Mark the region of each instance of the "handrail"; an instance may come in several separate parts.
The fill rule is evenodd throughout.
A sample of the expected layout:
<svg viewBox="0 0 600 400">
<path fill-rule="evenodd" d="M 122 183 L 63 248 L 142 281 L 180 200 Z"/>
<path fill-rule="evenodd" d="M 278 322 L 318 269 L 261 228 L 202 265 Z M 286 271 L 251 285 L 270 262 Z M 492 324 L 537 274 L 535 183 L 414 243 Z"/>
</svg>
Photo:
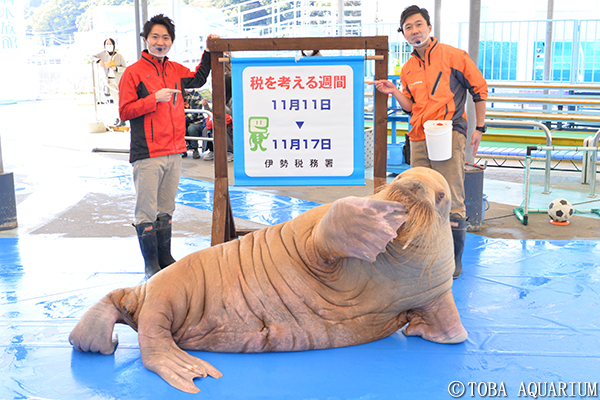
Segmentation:
<svg viewBox="0 0 600 400">
<path fill-rule="evenodd" d="M 546 145 L 551 147 L 552 143 L 552 136 L 551 132 L 546 125 L 537 122 L 531 121 L 524 121 L 502 120 L 490 120 L 486 119 L 485 124 L 489 126 L 503 126 L 507 125 L 518 126 L 526 126 L 537 127 L 545 131 L 546 139 Z"/>
<path fill-rule="evenodd" d="M 594 122 L 600 122 L 600 115 L 591 113 L 584 113 L 580 112 L 574 113 L 564 111 L 559 113 L 555 112 L 549 112 L 539 111 L 535 112 L 503 109 L 489 108 L 486 112 L 487 117 L 502 118 L 529 119 L 549 121 L 573 122 L 577 121 Z"/>
<path fill-rule="evenodd" d="M 545 132 L 546 138 L 546 146 L 552 146 L 552 135 L 548 127 L 538 122 L 530 121 L 497 120 L 489 120 L 485 119 L 485 124 L 489 126 L 504 126 L 508 125 L 517 126 L 524 126 L 537 127 L 541 129 Z M 547 149 L 546 153 L 545 168 L 545 176 L 544 193 L 550 193 L 549 185 L 551 164 L 551 151 Z"/>
<path fill-rule="evenodd" d="M 595 197 L 596 175 L 596 168 L 598 149 L 600 137 L 600 128 L 596 133 L 594 137 L 592 142 L 592 146 L 595 150 L 591 151 L 588 158 L 589 165 L 590 171 L 590 195 L 587 197 Z"/>
<path fill-rule="evenodd" d="M 530 175 L 531 159 L 532 151 L 537 150 L 545 151 L 549 153 L 553 150 L 578 151 L 582 151 L 590 154 L 589 159 L 591 163 L 590 184 L 590 192 L 588 196 L 590 198 L 594 198 L 597 196 L 595 192 L 596 182 L 596 169 L 598 148 L 598 144 L 600 137 L 600 131 L 599 129 L 594 137 L 592 146 L 584 147 L 573 147 L 535 146 L 527 146 L 525 165 L 524 198 L 524 202 L 522 210 L 518 207 L 514 209 L 514 212 L 517 217 L 524 225 L 528 224 L 529 205 L 530 187 L 530 183 L 529 179 Z M 596 209 L 591 209 L 590 211 L 599 215 L 600 215 L 600 211 Z M 549 170 L 546 169 L 547 177 L 549 176 Z M 550 192 L 542 192 L 546 194 Z M 540 212 L 540 210 L 536 210 L 536 212 Z"/>
<path fill-rule="evenodd" d="M 196 114 L 201 114 L 199 113 L 205 114 L 209 117 L 212 118 L 213 116 L 212 112 L 207 110 L 201 109 L 187 109 L 183 110 L 187 113 Z"/>
<path fill-rule="evenodd" d="M 596 146 L 585 147 L 571 146 L 562 147 L 550 146 L 527 146 L 527 158 L 531 157 L 531 152 L 534 150 L 546 151 L 548 153 L 553 150 L 570 151 L 582 151 L 587 153 L 591 153 L 592 168 L 592 172 L 590 175 L 590 193 L 588 197 L 592 198 L 596 197 L 595 191 L 596 181 L 596 170 L 595 166 L 597 162 L 597 157 L 598 147 Z"/>
<path fill-rule="evenodd" d="M 591 169 L 590 178 L 590 192 L 588 196 L 590 198 L 595 198 L 596 196 L 595 189 L 597 180 L 596 179 L 596 167 L 597 161 L 598 145 L 600 138 L 600 128 L 595 135 L 592 142 L 592 146 L 586 147 L 562 147 L 556 148 L 552 146 L 528 146 L 525 166 L 526 170 L 526 178 L 524 184 L 524 203 L 522 212 L 518 207 L 514 209 L 515 214 L 526 226 L 528 222 L 529 204 L 529 182 L 531 159 L 531 154 L 533 150 L 546 150 L 548 154 L 550 151 L 555 149 L 564 150 L 584 151 L 585 153 L 589 153 L 589 157 Z M 590 211 L 600 215 L 599 210 L 592 210 Z M 547 170 L 547 176 L 549 176 L 549 171 Z"/>
<path fill-rule="evenodd" d="M 592 146 L 597 148 L 599 146 L 600 134 L 600 128 L 596 133 L 594 137 Z"/>
<path fill-rule="evenodd" d="M 568 96 L 554 97 L 523 95 L 519 94 L 518 96 L 513 95 L 509 96 L 503 96 L 507 94 L 503 92 L 502 96 L 488 96 L 487 101 L 489 103 L 501 102 L 504 103 L 544 103 L 564 105 L 564 104 L 585 105 L 600 105 L 600 98 L 594 97 L 589 98 L 583 97 Z"/>
<path fill-rule="evenodd" d="M 0 174 L 3 174 L 4 172 L 2 156 L 1 140 L 1 136 L 0 139 Z"/>
<path fill-rule="evenodd" d="M 575 84 L 563 82 L 529 82 L 507 81 L 494 81 L 488 80 L 487 83 L 488 87 L 501 88 L 523 88 L 546 89 L 562 89 L 566 90 L 577 89 L 583 89 L 600 90 L 600 84 L 580 83 L 575 83 Z"/>
<path fill-rule="evenodd" d="M 209 117 L 212 118 L 213 114 L 210 111 L 202 109 L 186 109 L 184 110 L 186 113 L 195 114 L 205 114 Z M 205 137 L 199 137 L 185 136 L 184 139 L 186 140 L 207 141 L 213 141 L 213 138 Z"/>
</svg>

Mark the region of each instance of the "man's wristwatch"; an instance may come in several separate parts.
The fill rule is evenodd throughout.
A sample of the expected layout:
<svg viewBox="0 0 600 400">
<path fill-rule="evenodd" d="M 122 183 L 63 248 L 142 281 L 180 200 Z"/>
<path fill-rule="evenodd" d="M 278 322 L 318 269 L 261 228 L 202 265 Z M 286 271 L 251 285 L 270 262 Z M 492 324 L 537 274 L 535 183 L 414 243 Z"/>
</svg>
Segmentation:
<svg viewBox="0 0 600 400">
<path fill-rule="evenodd" d="M 483 133 L 485 133 L 487 130 L 487 126 L 485 125 L 481 126 L 477 126 L 476 129 L 477 130 Z"/>
</svg>

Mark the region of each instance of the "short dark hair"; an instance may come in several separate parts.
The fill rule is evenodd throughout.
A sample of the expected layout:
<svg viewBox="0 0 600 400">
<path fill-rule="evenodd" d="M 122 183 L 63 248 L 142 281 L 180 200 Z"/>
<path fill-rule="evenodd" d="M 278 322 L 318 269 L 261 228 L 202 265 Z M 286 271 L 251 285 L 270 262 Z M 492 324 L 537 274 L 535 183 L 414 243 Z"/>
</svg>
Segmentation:
<svg viewBox="0 0 600 400">
<path fill-rule="evenodd" d="M 429 27 L 431 25 L 430 21 L 430 17 L 428 12 L 425 8 L 421 8 L 415 5 L 413 5 L 404 9 L 401 15 L 400 20 L 400 26 L 397 31 L 403 33 L 403 26 L 406 20 L 411 16 L 417 14 L 421 14 Z"/>
<path fill-rule="evenodd" d="M 110 42 L 114 47 L 116 43 L 115 42 L 112 38 L 108 38 L 106 39 L 105 40 L 103 44 L 106 45 L 108 41 L 109 42 Z"/>
<path fill-rule="evenodd" d="M 140 35 L 145 39 L 147 39 L 149 34 L 154 26 L 158 24 L 165 26 L 173 42 L 175 39 L 175 26 L 173 21 L 168 17 L 162 14 L 158 14 L 152 18 L 144 24 L 143 30 Z"/>
</svg>

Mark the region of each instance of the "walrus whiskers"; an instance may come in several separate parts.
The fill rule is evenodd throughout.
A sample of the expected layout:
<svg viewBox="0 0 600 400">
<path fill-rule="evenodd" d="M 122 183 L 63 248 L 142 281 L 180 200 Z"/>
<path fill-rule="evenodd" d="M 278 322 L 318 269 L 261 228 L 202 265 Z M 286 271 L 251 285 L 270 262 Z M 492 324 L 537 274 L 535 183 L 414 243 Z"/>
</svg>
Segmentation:
<svg viewBox="0 0 600 400">
<path fill-rule="evenodd" d="M 403 263 L 406 264 L 412 262 L 414 258 L 422 254 L 434 254 L 431 262 L 423 266 L 424 267 L 419 278 L 419 283 L 425 272 L 429 272 L 429 277 L 431 280 L 431 268 L 435 259 L 439 253 L 440 249 L 434 236 L 439 230 L 440 225 L 445 222 L 444 216 L 438 214 L 432 204 L 424 198 L 418 196 L 418 192 L 422 190 L 422 185 L 417 182 L 412 182 L 408 185 L 403 184 L 402 180 L 384 186 L 376 196 L 383 196 L 390 200 L 396 201 L 404 205 L 408 211 L 408 217 L 406 222 L 398 231 L 398 236 L 395 241 L 400 247 L 405 258 Z M 429 229 L 423 229 L 423 227 L 429 227 Z M 419 251 L 415 251 L 418 247 Z"/>
</svg>

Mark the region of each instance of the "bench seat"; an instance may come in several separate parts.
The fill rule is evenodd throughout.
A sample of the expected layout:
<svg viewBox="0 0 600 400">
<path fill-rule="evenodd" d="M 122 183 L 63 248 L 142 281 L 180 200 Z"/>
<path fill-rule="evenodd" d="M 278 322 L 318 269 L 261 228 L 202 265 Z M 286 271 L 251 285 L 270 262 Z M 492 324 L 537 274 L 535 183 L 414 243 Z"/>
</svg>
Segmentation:
<svg viewBox="0 0 600 400">
<path fill-rule="evenodd" d="M 597 83 L 578 83 L 572 84 L 564 82 L 551 82 L 511 81 L 496 81 L 490 80 L 487 81 L 488 87 L 518 89 L 532 89 L 555 90 L 583 90 L 600 91 L 600 85 Z"/>
<path fill-rule="evenodd" d="M 600 98 L 596 97 L 586 98 L 569 96 L 559 97 L 551 97 L 515 96 L 488 96 L 487 103 L 499 102 L 512 103 L 546 104 L 569 105 L 598 106 L 600 106 Z"/>
<path fill-rule="evenodd" d="M 486 156 L 501 157 L 501 156 L 515 158 L 520 158 L 525 159 L 527 151 L 525 148 L 512 148 L 486 147 L 480 147 L 477 152 L 477 156 L 480 157 Z M 551 154 L 551 159 L 565 161 L 582 161 L 584 152 L 574 151 L 553 151 Z M 546 151 L 537 150 L 532 152 L 532 158 L 545 158 L 546 154 Z M 600 161 L 600 151 L 597 155 L 597 160 Z"/>
<path fill-rule="evenodd" d="M 548 121 L 595 122 L 600 123 L 600 115 L 586 114 L 553 113 L 535 112 L 524 112 L 519 110 L 511 111 L 495 111 L 489 108 L 486 112 L 486 118 L 520 119 L 530 119 L 542 121 Z"/>
</svg>

